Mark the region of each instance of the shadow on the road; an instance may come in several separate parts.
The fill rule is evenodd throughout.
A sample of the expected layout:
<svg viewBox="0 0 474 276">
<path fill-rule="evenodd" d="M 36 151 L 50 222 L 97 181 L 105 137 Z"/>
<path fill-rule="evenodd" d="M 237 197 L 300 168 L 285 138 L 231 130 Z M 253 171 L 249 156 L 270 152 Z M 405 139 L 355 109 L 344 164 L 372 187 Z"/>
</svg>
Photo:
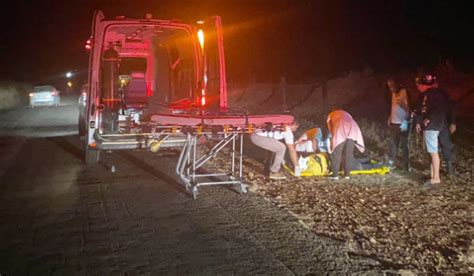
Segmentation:
<svg viewBox="0 0 474 276">
<path fill-rule="evenodd" d="M 181 183 L 180 183 L 174 178 L 159 170 L 155 167 L 145 161 L 138 158 L 134 156 L 130 153 L 125 151 L 118 151 L 117 154 L 121 157 L 132 163 L 146 172 L 162 180 L 178 190 L 179 191 L 191 197 L 191 194 L 185 189 Z"/>
<path fill-rule="evenodd" d="M 76 145 L 67 140 L 71 138 L 72 137 L 77 138 L 76 134 L 73 136 L 52 137 L 46 139 L 52 142 L 60 147 L 64 150 L 72 155 L 81 161 L 83 160 L 83 150 Z"/>
</svg>

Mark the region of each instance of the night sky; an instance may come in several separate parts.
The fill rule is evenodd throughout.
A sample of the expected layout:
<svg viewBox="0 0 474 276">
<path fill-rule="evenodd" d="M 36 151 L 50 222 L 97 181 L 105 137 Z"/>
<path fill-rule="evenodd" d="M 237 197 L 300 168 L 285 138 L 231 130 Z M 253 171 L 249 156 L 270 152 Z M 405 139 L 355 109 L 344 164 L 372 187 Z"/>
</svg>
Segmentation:
<svg viewBox="0 0 474 276">
<path fill-rule="evenodd" d="M 215 13 L 223 17 L 228 73 L 229 80 L 240 81 L 254 77 L 259 81 L 276 80 L 285 75 L 290 81 L 306 81 L 316 79 L 324 75 L 334 76 L 349 70 L 356 70 L 369 66 L 377 72 L 393 72 L 403 70 L 413 70 L 420 66 L 429 67 L 446 58 L 450 58 L 459 69 L 470 71 L 474 68 L 474 52 L 473 21 L 469 2 L 447 1 L 313 1 L 295 0 L 213 1 L 209 0 L 191 1 L 140 1 L 136 0 L 120 1 L 9 1 L 10 8 L 2 7 L 1 79 L 35 82 L 48 82 L 60 78 L 69 70 L 87 70 L 88 54 L 84 49 L 84 43 L 90 34 L 92 16 L 95 9 L 102 9 L 107 17 L 125 15 L 129 17 L 143 17 L 149 11 L 156 18 L 177 18 L 191 22 Z"/>
</svg>

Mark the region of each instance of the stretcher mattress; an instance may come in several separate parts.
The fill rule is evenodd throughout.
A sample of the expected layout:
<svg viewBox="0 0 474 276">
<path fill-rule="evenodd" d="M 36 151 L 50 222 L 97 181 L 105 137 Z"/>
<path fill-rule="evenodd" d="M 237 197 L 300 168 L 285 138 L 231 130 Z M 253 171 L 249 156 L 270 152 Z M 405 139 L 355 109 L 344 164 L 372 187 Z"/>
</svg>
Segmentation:
<svg viewBox="0 0 474 276">
<path fill-rule="evenodd" d="M 156 114 L 151 116 L 150 121 L 154 123 L 165 125 L 193 126 L 202 125 L 216 125 L 223 126 L 227 125 L 237 127 L 241 126 L 244 127 L 250 124 L 257 126 L 263 126 L 269 123 L 274 125 L 289 124 L 295 119 L 290 115 L 247 115 L 249 116 L 241 115 L 226 115 L 212 116 L 208 115 L 202 116 L 196 116 L 180 114 Z"/>
</svg>

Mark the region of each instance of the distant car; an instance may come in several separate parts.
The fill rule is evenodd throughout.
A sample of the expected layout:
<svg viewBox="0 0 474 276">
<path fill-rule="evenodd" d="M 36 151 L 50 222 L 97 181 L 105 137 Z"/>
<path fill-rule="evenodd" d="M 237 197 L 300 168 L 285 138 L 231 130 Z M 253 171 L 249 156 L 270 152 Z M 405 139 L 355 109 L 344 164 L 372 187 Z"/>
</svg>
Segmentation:
<svg viewBox="0 0 474 276">
<path fill-rule="evenodd" d="M 47 85 L 43 85 L 45 86 L 35 86 L 33 92 L 29 94 L 30 103 L 30 107 L 35 108 L 33 107 L 40 106 L 59 106 L 60 102 L 60 100 L 59 91 L 53 86 Z"/>
</svg>

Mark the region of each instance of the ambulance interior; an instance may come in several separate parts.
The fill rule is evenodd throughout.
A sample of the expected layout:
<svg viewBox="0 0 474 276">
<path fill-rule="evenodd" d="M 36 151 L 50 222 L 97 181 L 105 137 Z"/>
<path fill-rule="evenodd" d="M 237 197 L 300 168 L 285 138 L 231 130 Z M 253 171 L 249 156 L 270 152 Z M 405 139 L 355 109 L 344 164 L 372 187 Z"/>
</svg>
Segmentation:
<svg viewBox="0 0 474 276">
<path fill-rule="evenodd" d="M 124 116 L 132 116 L 134 120 L 138 120 L 138 116 L 151 109 L 159 109 L 167 106 L 171 103 L 187 99 L 191 101 L 195 98 L 198 83 L 197 76 L 197 54 L 196 41 L 188 29 L 159 25 L 148 25 L 119 24 L 109 26 L 105 32 L 101 63 L 101 86 L 99 98 L 105 106 L 112 110 L 117 110 L 121 122 Z M 114 59 L 106 58 L 106 51 L 114 51 L 118 56 Z M 108 101 L 115 101 L 115 104 L 108 104 Z"/>
</svg>

